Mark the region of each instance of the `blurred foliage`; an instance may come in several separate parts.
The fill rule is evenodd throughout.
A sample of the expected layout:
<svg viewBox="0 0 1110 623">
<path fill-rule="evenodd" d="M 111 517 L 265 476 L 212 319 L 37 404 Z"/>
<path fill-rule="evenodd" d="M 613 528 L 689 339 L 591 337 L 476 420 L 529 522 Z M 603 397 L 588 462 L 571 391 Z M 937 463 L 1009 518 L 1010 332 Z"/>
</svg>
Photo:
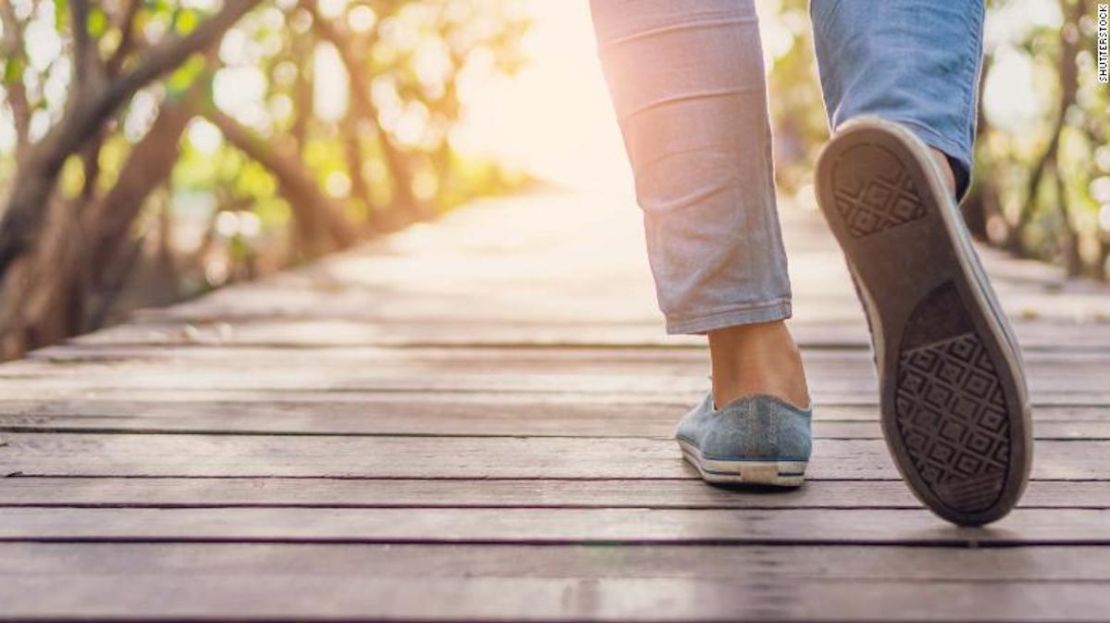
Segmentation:
<svg viewBox="0 0 1110 623">
<path fill-rule="evenodd" d="M 520 42 L 529 25 L 520 0 L 238 0 L 234 2 L 142 0 L 0 0 L 0 198 L 0 318 L 0 355 L 11 355 L 69 334 L 94 328 L 113 314 L 135 306 L 167 302 L 351 244 L 355 240 L 434 216 L 476 195 L 496 193 L 521 183 L 520 174 L 503 170 L 494 162 L 456 152 L 451 135 L 467 115 L 459 90 L 498 74 L 513 74 L 525 61 Z M 143 162 L 145 145 L 150 154 L 171 154 L 166 168 Z M 49 266 L 73 267 L 55 278 Z M 59 281 L 46 287 L 33 283 L 43 277 Z"/>
<path fill-rule="evenodd" d="M 1071 274 L 1108 279 L 1110 249 L 1110 87 L 1097 82 L 1095 3 L 1088 0 L 991 0 L 988 5 L 983 76 L 973 185 L 962 206 L 969 226 L 975 235 L 1016 255 L 1058 262 Z M 782 0 L 760 3 L 760 12 L 775 19 L 765 19 L 763 36 L 768 55 L 772 115 L 774 119 L 777 177 L 783 192 L 811 195 L 813 163 L 828 134 L 812 48 L 812 36 L 806 0 Z"/>
<path fill-rule="evenodd" d="M 253 277 L 440 213 L 476 195 L 500 192 L 524 181 L 490 161 L 458 152 L 452 135 L 466 120 L 464 94 L 494 75 L 514 73 L 526 61 L 520 41 L 529 26 L 522 0 L 102 0 L 0 0 L 0 256 L 0 358 L 97 326 L 121 310 L 179 299 L 231 281 Z M 976 165 L 963 212 L 974 234 L 1019 256 L 1057 261 L 1071 273 L 1107 279 L 1110 250 L 1110 89 L 1096 81 L 1094 4 L 1091 0 L 991 0 L 988 17 Z M 781 190 L 812 200 L 812 165 L 828 134 L 813 54 L 807 0 L 765 0 L 759 4 L 767 52 L 778 178 Z"/>
</svg>

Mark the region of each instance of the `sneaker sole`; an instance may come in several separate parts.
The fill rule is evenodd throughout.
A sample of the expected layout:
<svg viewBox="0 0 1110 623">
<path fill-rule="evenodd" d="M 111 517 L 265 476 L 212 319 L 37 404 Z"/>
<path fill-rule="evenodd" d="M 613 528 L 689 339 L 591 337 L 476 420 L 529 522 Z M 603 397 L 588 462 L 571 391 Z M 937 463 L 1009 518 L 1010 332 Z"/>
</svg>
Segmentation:
<svg viewBox="0 0 1110 623">
<path fill-rule="evenodd" d="M 960 525 L 980 525 L 1004 517 L 1018 501 L 1028 480 L 1032 459 L 1031 421 L 1019 349 L 926 144 L 898 124 L 871 118 L 847 123 L 825 147 L 817 166 L 817 200 L 844 252 L 869 320 L 880 383 L 881 421 L 885 439 L 900 472 L 916 496 L 939 516 Z"/>
<path fill-rule="evenodd" d="M 684 459 L 695 467 L 705 482 L 720 484 L 734 484 L 761 485 L 793 488 L 803 485 L 807 461 L 753 461 L 716 459 L 703 457 L 699 449 L 686 441 L 678 440 Z"/>
</svg>

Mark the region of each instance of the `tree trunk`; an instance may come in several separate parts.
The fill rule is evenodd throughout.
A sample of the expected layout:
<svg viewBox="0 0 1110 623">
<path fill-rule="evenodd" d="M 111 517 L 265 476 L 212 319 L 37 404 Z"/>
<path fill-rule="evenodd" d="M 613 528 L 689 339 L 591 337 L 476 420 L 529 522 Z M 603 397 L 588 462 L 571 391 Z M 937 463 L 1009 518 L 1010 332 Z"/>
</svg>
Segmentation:
<svg viewBox="0 0 1110 623">
<path fill-rule="evenodd" d="M 293 211 L 299 246 L 306 256 L 314 257 L 335 249 L 350 246 L 357 238 L 357 232 L 354 226 L 346 219 L 342 205 L 322 193 L 318 186 L 295 153 L 283 153 L 280 148 L 259 139 L 234 119 L 211 105 L 204 110 L 204 116 L 220 129 L 226 139 L 233 145 L 268 169 L 277 179 L 281 193 L 290 204 Z"/>
<path fill-rule="evenodd" d="M 1107 265 L 1110 260 L 1110 234 L 1103 233 L 1099 239 L 1099 247 L 1096 262 L 1094 268 L 1094 276 L 1101 281 L 1106 281 L 1109 275 Z"/>
<path fill-rule="evenodd" d="M 371 98 L 370 84 L 363 69 L 366 65 L 355 51 L 351 41 L 331 22 L 319 14 L 315 0 L 301 0 L 301 5 L 312 14 L 313 27 L 321 36 L 335 47 L 347 71 L 350 84 L 351 101 L 357 115 L 377 125 L 379 142 L 392 182 L 392 196 L 396 209 L 415 212 L 417 217 L 431 216 L 428 208 L 415 198 L 412 192 L 411 183 L 412 175 L 405 156 L 393 143 L 387 132 L 381 127 L 379 111 Z"/>
<path fill-rule="evenodd" d="M 1024 234 L 1036 211 L 1037 191 L 1048 167 L 1058 160 L 1060 134 L 1065 125 L 1068 108 L 1075 102 L 1078 89 L 1078 69 L 1076 65 L 1076 58 L 1080 38 L 1078 22 L 1086 13 L 1086 0 L 1076 0 L 1059 34 L 1059 48 L 1058 71 L 1060 92 L 1057 107 L 1057 113 L 1051 128 L 1050 142 L 1033 167 L 1027 187 L 1025 202 L 1013 227 L 1006 245 L 1012 254 L 1019 257 L 1028 255 L 1024 242 Z"/>
<path fill-rule="evenodd" d="M 82 264 L 80 246 L 75 242 L 80 240 L 74 204 L 54 199 L 44 211 L 44 227 L 33 252 L 21 255 L 8 269 L 0 299 L 0 358 L 14 358 L 37 346 L 48 344 L 73 334 L 79 329 L 84 312 L 82 298 L 72 294 L 80 291 L 77 280 Z"/>
<path fill-rule="evenodd" d="M 198 104 L 204 95 L 206 81 L 198 80 L 182 100 L 175 102 L 164 102 L 157 117 L 145 136 L 132 149 L 113 188 L 87 210 L 83 222 L 88 248 L 84 281 L 90 292 L 97 294 L 98 302 L 94 307 L 99 310 L 107 309 L 120 288 L 119 275 L 128 271 L 120 266 L 120 252 L 127 248 L 135 220 L 140 214 L 147 197 L 169 179 L 179 155 L 180 140 L 190 120 L 197 114 Z M 97 317 L 103 318 L 103 314 L 95 314 L 82 330 L 92 330 L 98 327 Z"/>
<path fill-rule="evenodd" d="M 290 133 L 296 142 L 298 151 L 303 154 L 306 146 L 310 120 L 315 113 L 314 106 L 314 98 L 315 82 L 312 68 L 314 45 L 311 39 L 303 34 L 295 33 L 290 35 L 293 39 L 293 48 L 295 57 L 289 60 L 297 66 L 297 73 L 293 89 L 294 118 Z"/>
<path fill-rule="evenodd" d="M 203 85 L 196 85 L 188 99 L 178 103 L 165 102 L 149 131 L 133 148 L 122 168 L 115 186 L 99 200 L 85 206 L 79 215 L 77 204 L 55 200 L 50 207 L 50 216 L 44 224 L 34 251 L 19 257 L 0 291 L 0 341 L 3 355 L 9 357 L 91 328 L 86 310 L 103 307 L 103 302 L 90 306 L 89 293 L 109 289 L 104 277 L 111 271 L 120 250 L 126 247 L 127 238 L 147 196 L 168 178 L 177 159 L 179 140 L 193 112 L 195 99 L 203 93 Z"/>
<path fill-rule="evenodd" d="M 1061 231 L 1058 237 L 1067 275 L 1071 277 L 1079 276 L 1083 271 L 1083 265 L 1080 253 L 1079 234 L 1072 223 L 1066 191 L 1066 184 L 1059 163 L 1054 160 L 1053 165 L 1053 175 L 1055 182 L 1055 197 L 1058 216 L 1061 221 Z"/>
<path fill-rule="evenodd" d="M 182 63 L 194 53 L 217 41 L 227 29 L 261 0 L 239 0 L 225 3 L 224 7 L 185 37 L 168 39 L 146 51 L 132 70 L 109 82 L 100 83 L 79 71 L 70 92 L 65 114 L 43 139 L 28 148 L 12 186 L 0 226 L 0 283 L 5 279 L 7 271 L 19 256 L 33 249 L 41 233 L 58 175 L 65 160 L 101 129 L 105 121 L 140 89 Z M 74 31 L 75 49 L 74 67 L 85 67 L 93 63 L 96 50 L 88 41 L 83 24 Z M 75 3 L 74 8 L 86 7 L 86 3 Z"/>
</svg>

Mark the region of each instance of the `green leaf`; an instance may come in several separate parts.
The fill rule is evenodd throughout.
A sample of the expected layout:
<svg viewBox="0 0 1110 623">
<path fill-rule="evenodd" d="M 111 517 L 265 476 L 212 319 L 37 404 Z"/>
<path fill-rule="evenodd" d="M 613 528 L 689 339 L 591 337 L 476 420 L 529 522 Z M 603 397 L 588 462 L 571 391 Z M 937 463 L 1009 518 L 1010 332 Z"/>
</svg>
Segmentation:
<svg viewBox="0 0 1110 623">
<path fill-rule="evenodd" d="M 109 20 L 107 14 L 100 6 L 96 6 L 91 9 L 88 19 L 87 29 L 90 35 L 96 38 L 103 36 L 109 27 Z"/>
<path fill-rule="evenodd" d="M 182 10 L 175 13 L 174 26 L 177 33 L 181 35 L 187 35 L 197 27 L 199 20 L 197 12 L 192 10 Z"/>
<path fill-rule="evenodd" d="M 55 26 L 58 31 L 64 30 L 69 21 L 69 5 L 68 0 L 53 0 L 54 8 Z"/>
<path fill-rule="evenodd" d="M 173 72 L 166 81 L 167 92 L 167 96 L 173 99 L 180 97 L 193 83 L 200 75 L 204 71 L 206 64 L 204 56 L 200 54 L 195 54 Z"/>
<path fill-rule="evenodd" d="M 21 81 L 26 67 L 26 59 L 22 56 L 15 56 L 7 59 L 5 63 L 3 77 L 5 83 L 15 83 Z"/>
</svg>

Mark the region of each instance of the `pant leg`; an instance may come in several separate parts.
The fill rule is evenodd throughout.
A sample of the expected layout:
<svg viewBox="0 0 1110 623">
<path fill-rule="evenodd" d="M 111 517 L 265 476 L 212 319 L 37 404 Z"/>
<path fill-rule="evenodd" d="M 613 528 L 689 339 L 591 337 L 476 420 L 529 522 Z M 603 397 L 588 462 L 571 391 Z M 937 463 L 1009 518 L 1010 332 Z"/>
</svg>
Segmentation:
<svg viewBox="0 0 1110 623">
<path fill-rule="evenodd" d="M 669 333 L 701 333 L 728 326 L 782 319 L 790 316 L 790 289 L 773 185 L 771 146 L 763 63 L 756 14 L 752 0 L 591 0 L 591 8 L 602 64 L 634 176 L 638 203 L 643 211 L 649 259 Z"/>
<path fill-rule="evenodd" d="M 835 128 L 855 116 L 874 115 L 903 124 L 929 145 L 947 154 L 956 176 L 958 197 L 962 197 L 969 185 L 975 129 L 979 76 L 981 70 L 984 9 L 983 0 L 962 0 L 946 2 L 931 0 L 864 1 L 860 0 L 811 0 L 810 7 L 821 83 L 831 127 Z"/>
</svg>

